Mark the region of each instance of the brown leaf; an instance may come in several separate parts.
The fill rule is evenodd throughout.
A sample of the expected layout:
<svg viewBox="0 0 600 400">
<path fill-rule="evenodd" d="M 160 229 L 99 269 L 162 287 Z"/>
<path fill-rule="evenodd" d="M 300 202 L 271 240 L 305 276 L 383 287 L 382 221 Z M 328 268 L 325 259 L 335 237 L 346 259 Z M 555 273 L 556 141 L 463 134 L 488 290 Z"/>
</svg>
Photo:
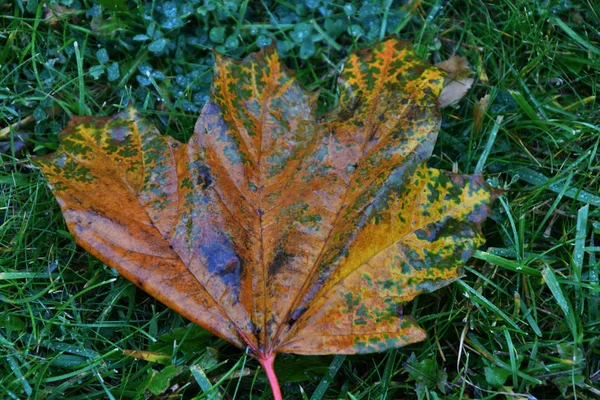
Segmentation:
<svg viewBox="0 0 600 400">
<path fill-rule="evenodd" d="M 56 4 L 51 4 L 50 6 L 44 5 L 42 13 L 42 17 L 45 23 L 51 26 L 57 25 L 59 21 L 64 20 L 68 20 L 69 18 L 73 18 L 74 22 L 77 23 L 77 16 L 85 11 L 83 11 L 74 9 Z"/>
<path fill-rule="evenodd" d="M 447 72 L 448 74 L 444 87 L 439 97 L 439 102 L 441 107 L 445 107 L 462 99 L 466 94 L 473 84 L 474 80 L 471 76 L 472 72 L 469 67 L 469 63 L 465 57 L 454 56 L 449 59 L 436 64 L 437 67 Z"/>
<path fill-rule="evenodd" d="M 473 132 L 477 135 L 480 131 L 483 123 L 483 119 L 489 103 L 490 97 L 489 93 L 488 93 L 478 101 L 475 105 L 473 110 L 474 122 Z"/>
<path fill-rule="evenodd" d="M 9 154 L 18 156 L 27 148 L 31 146 L 30 136 L 31 135 L 25 132 L 15 132 L 11 133 L 12 139 L 4 141 L 0 140 L 0 154 Z"/>
<path fill-rule="evenodd" d="M 418 294 L 441 288 L 460 277 L 460 268 L 482 242 L 479 225 L 488 216 L 492 193 L 481 176 L 464 176 L 426 167 L 441 122 L 437 102 L 445 74 L 417 57 L 407 42 L 391 39 L 351 55 L 339 79 L 340 95 L 339 107 L 317 123 L 315 115 L 317 95 L 304 90 L 271 47 L 237 61 L 217 55 L 211 100 L 204 106 L 190 142 L 184 145 L 161 133 L 132 108 L 109 118 L 74 118 L 60 136 L 62 145 L 54 155 L 37 161 L 52 187 L 71 231 L 80 245 L 176 312 L 241 348 L 247 347 L 264 367 L 277 399 L 281 398 L 272 366 L 276 352 L 305 354 L 364 353 L 386 350 L 422 340 L 426 334 L 401 308 Z"/>
</svg>

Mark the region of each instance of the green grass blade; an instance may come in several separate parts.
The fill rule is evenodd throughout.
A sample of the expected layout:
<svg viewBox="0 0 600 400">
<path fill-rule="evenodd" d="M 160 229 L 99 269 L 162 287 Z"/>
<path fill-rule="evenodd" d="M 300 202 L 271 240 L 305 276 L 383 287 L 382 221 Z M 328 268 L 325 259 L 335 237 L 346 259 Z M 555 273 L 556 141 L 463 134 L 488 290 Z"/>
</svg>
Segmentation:
<svg viewBox="0 0 600 400">
<path fill-rule="evenodd" d="M 565 296 L 560 284 L 552 268 L 548 266 L 545 266 L 542 272 L 545 282 L 551 293 L 556 303 L 565 315 L 565 321 L 576 343 L 580 340 L 574 312 L 569 300 Z"/>
<path fill-rule="evenodd" d="M 489 136 L 488 141 L 476 166 L 474 172 L 478 174 L 483 172 L 487 159 L 495 142 L 497 135 L 502 123 L 504 116 L 498 116 L 491 131 Z"/>
<path fill-rule="evenodd" d="M 523 262 L 517 262 L 505 259 L 505 258 L 483 251 L 478 250 L 474 253 L 473 257 L 480 259 L 489 263 L 511 271 L 521 273 L 527 275 L 541 277 L 541 272 L 534 268 L 529 267 Z"/>
<path fill-rule="evenodd" d="M 579 35 L 564 22 L 560 18 L 556 17 L 552 17 L 551 20 L 552 23 L 557 26 L 561 29 L 572 39 L 577 43 L 588 50 L 590 52 L 596 55 L 600 55 L 600 49 L 584 39 Z"/>
<path fill-rule="evenodd" d="M 516 350 L 513 344 L 513 342 L 509 332 L 506 330 L 504 330 L 504 335 L 507 345 L 508 352 L 510 361 L 510 365 L 512 374 L 512 381 L 513 387 L 518 387 L 518 373 L 519 367 L 516 360 L 515 353 Z"/>
<path fill-rule="evenodd" d="M 338 372 L 344 361 L 347 355 L 338 355 L 334 357 L 331 363 L 328 371 L 322 378 L 319 384 L 313 393 L 310 399 L 313 400 L 321 400 L 332 382 L 333 379 Z"/>
<path fill-rule="evenodd" d="M 491 302 L 480 293 L 462 280 L 457 280 L 458 284 L 468 292 L 469 298 L 476 302 L 481 304 L 491 311 L 501 319 L 502 319 L 506 322 L 518 332 L 523 332 L 513 320 L 510 317 Z"/>
<path fill-rule="evenodd" d="M 78 115 L 89 115 L 87 108 L 85 104 L 85 92 L 86 94 L 85 85 L 84 75 L 83 68 L 83 58 L 79 48 L 79 45 L 77 41 L 73 41 L 75 55 L 76 57 L 77 71 L 78 93 L 79 91 L 78 100 Z"/>
<path fill-rule="evenodd" d="M 589 204 L 587 204 L 578 210 L 576 226 L 576 235 L 575 244 L 572 257 L 573 261 L 573 277 L 576 284 L 577 284 L 575 294 L 576 292 L 577 309 L 578 313 L 582 313 L 584 304 L 582 300 L 583 296 L 583 293 L 581 285 L 582 281 L 582 272 L 584 260 L 584 251 L 587 234 L 587 229 L 589 209 Z"/>
<path fill-rule="evenodd" d="M 387 399 L 389 385 L 394 373 L 395 363 L 397 354 L 397 350 L 394 349 L 387 352 L 387 359 L 382 378 L 381 382 L 381 389 L 380 400 L 384 400 Z"/>
<path fill-rule="evenodd" d="M 561 193 L 563 188 L 561 184 L 554 179 L 549 179 L 544 175 L 529 168 L 523 168 L 518 171 L 519 178 L 533 185 L 544 187 L 556 193 Z M 564 196 L 589 204 L 600 207 L 600 197 L 583 190 L 579 190 L 575 188 L 571 188 L 564 193 Z"/>
<path fill-rule="evenodd" d="M 218 387 L 212 385 L 210 381 L 201 367 L 197 365 L 193 365 L 195 366 L 190 367 L 190 371 L 195 380 L 200 387 L 203 393 L 207 394 L 206 398 L 212 400 L 220 399 Z"/>
</svg>

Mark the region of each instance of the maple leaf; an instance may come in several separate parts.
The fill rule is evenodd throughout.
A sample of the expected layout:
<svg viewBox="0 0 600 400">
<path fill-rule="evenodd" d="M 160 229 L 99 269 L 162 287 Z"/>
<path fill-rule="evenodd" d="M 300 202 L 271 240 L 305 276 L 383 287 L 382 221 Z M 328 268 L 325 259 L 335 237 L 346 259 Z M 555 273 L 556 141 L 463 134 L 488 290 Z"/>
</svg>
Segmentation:
<svg viewBox="0 0 600 400">
<path fill-rule="evenodd" d="M 339 78 L 340 106 L 317 122 L 315 114 L 317 94 L 306 92 L 281 62 L 272 46 L 239 61 L 216 55 L 212 97 L 203 109 L 189 143 L 183 144 L 161 133 L 132 108 L 108 118 L 74 117 L 60 135 L 61 145 L 56 153 L 36 161 L 53 188 L 67 223 L 78 244 L 163 303 L 195 323 L 239 347 L 247 349 L 264 367 L 277 399 L 281 397 L 272 366 L 277 352 L 304 354 L 361 353 L 381 351 L 423 340 L 426 334 L 411 317 L 402 314 L 402 305 L 421 293 L 433 291 L 459 278 L 461 266 L 483 242 L 479 227 L 488 214 L 493 192 L 480 176 L 464 176 L 426 167 L 441 122 L 437 99 L 443 86 L 444 72 L 417 57 L 409 44 L 394 38 L 350 55 Z"/>
</svg>

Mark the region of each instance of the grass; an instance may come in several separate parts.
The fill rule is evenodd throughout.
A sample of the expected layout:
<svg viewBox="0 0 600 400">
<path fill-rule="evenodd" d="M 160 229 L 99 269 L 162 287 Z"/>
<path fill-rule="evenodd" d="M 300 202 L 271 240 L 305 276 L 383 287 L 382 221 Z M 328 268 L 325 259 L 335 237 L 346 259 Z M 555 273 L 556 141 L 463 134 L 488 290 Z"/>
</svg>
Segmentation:
<svg viewBox="0 0 600 400">
<path fill-rule="evenodd" d="M 341 3 L 279 0 L 239 3 L 183 1 L 172 19 L 167 1 L 148 2 L 101 1 L 103 8 L 88 0 L 56 2 L 53 14 L 33 0 L 0 4 L 0 190 L 0 398 L 238 398 L 270 398 L 265 379 L 256 362 L 242 352 L 185 321 L 77 247 L 67 231 L 57 205 L 38 172 L 29 168 L 28 154 L 42 155 L 57 148 L 57 133 L 72 114 L 108 115 L 131 100 L 168 134 L 186 140 L 209 90 L 213 48 L 239 58 L 275 38 L 289 65 L 310 89 L 320 89 L 323 110 L 335 103 L 335 76 L 348 50 L 362 47 L 393 32 L 413 41 L 420 54 L 434 63 L 455 54 L 467 56 L 477 76 L 473 89 L 458 105 L 444 109 L 444 121 L 430 165 L 463 173 L 481 172 L 495 185 L 506 190 L 484 228 L 487 242 L 466 265 L 464 279 L 433 294 L 420 296 L 406 308 L 430 334 L 426 341 L 379 355 L 308 357 L 281 354 L 276 365 L 286 398 L 327 399 L 471 398 L 592 399 L 600 396 L 600 348 L 599 223 L 600 117 L 597 96 L 600 59 L 600 8 L 591 0 L 553 1 L 419 1 L 406 4 L 394 1 Z M 491 97 L 479 130 L 474 129 L 474 105 L 487 93 Z M 301 39 L 303 29 L 320 38 L 315 45 Z"/>
</svg>

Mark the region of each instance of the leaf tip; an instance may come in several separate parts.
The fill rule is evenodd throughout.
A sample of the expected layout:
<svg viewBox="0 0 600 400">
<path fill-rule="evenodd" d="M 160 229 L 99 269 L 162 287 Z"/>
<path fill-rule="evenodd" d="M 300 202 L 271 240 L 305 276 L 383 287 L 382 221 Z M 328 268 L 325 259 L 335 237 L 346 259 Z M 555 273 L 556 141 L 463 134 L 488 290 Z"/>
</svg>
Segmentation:
<svg viewBox="0 0 600 400">
<path fill-rule="evenodd" d="M 492 204 L 501 196 L 508 192 L 508 190 L 504 189 L 500 189 L 492 187 L 491 188 L 491 202 Z"/>
</svg>

